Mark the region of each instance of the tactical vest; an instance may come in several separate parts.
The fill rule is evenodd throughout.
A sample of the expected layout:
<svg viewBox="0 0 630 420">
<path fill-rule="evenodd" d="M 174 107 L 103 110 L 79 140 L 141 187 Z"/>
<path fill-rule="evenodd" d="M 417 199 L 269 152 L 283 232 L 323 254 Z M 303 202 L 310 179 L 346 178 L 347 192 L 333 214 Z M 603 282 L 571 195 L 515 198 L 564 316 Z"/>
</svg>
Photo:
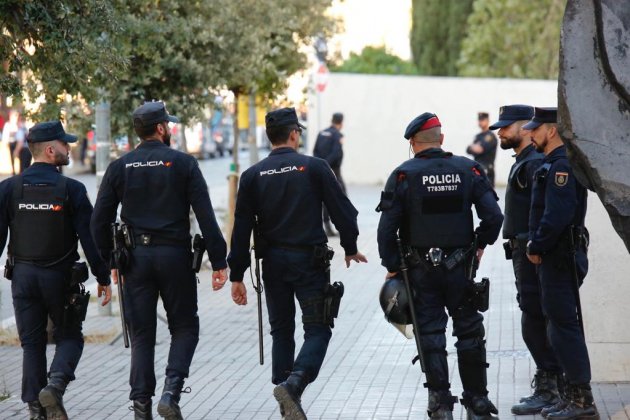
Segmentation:
<svg viewBox="0 0 630 420">
<path fill-rule="evenodd" d="M 454 157 L 452 158 L 437 158 L 421 160 L 422 166 L 411 172 L 405 173 L 408 184 L 407 197 L 407 206 L 405 210 L 405 224 L 403 237 L 408 245 L 420 248 L 438 247 L 443 248 L 457 248 L 469 246 L 473 242 L 472 193 L 472 162 Z"/>
<path fill-rule="evenodd" d="M 525 170 L 526 163 L 535 160 L 542 160 L 540 155 L 532 151 L 527 156 L 512 166 L 507 183 L 505 201 L 505 211 L 503 227 L 503 239 L 511 239 L 523 236 L 524 239 L 528 233 L 529 213 L 531 202 L 531 191 L 534 180 L 525 178 L 520 172 Z"/>
<path fill-rule="evenodd" d="M 70 205 L 68 201 L 66 192 L 67 178 L 61 175 L 56 185 L 24 185 L 22 175 L 14 177 L 12 199 L 12 217 L 10 223 L 10 230 L 9 253 L 18 261 L 30 261 L 38 264 L 49 265 L 59 262 L 76 249 L 77 236 L 72 223 Z"/>
</svg>

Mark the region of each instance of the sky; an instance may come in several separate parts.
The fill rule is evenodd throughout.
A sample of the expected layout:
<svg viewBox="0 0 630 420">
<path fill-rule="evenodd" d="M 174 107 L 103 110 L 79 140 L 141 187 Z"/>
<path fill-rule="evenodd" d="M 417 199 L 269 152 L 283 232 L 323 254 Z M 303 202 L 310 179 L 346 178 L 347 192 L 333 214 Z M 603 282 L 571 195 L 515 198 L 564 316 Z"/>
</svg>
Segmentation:
<svg viewBox="0 0 630 420">
<path fill-rule="evenodd" d="M 334 0 L 330 12 L 333 16 L 340 16 L 343 20 L 344 31 L 329 41 L 329 49 L 340 51 L 343 57 L 347 58 L 350 52 L 360 52 L 366 45 L 377 46 L 384 45 L 393 53 L 404 59 L 410 59 L 409 35 L 411 24 L 411 0 Z"/>
</svg>

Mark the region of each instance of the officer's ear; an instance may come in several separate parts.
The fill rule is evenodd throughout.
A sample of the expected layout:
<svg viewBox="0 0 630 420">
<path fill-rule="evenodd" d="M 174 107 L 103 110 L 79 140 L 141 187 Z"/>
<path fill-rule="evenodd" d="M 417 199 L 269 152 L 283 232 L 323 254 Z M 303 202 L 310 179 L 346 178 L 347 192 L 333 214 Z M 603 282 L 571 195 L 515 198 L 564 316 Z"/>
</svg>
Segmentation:
<svg viewBox="0 0 630 420">
<path fill-rule="evenodd" d="M 440 135 L 440 146 L 442 146 L 444 139 L 444 135 L 442 132 Z"/>
</svg>

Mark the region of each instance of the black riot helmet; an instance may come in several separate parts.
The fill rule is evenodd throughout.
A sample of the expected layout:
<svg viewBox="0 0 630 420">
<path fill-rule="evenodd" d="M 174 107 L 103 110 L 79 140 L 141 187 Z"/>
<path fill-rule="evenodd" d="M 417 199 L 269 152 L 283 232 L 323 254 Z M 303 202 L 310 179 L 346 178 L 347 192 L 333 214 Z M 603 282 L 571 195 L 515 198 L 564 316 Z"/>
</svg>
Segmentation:
<svg viewBox="0 0 630 420">
<path fill-rule="evenodd" d="M 409 301 L 404 281 L 400 273 L 398 273 L 393 277 L 385 281 L 381 289 L 379 299 L 381 307 L 385 315 L 386 320 L 391 323 L 394 324 L 404 325 L 411 324 L 411 318 L 410 314 Z"/>
</svg>

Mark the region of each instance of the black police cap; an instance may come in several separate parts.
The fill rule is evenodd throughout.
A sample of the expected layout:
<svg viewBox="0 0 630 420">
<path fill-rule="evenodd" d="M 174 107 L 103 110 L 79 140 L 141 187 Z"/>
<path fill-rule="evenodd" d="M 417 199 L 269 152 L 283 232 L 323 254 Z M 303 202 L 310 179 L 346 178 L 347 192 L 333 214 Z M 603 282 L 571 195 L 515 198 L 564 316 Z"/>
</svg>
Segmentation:
<svg viewBox="0 0 630 420">
<path fill-rule="evenodd" d="M 296 112 L 295 113 L 295 108 L 291 107 L 292 108 L 283 108 L 272 111 L 266 114 L 265 119 L 265 123 L 267 128 L 278 127 L 283 126 L 296 125 L 301 128 L 305 129 L 306 127 L 299 123 Z"/>
<path fill-rule="evenodd" d="M 164 102 L 160 101 L 155 101 L 153 102 L 146 102 L 134 110 L 133 115 L 133 122 L 135 127 L 145 127 L 168 121 L 174 123 L 178 123 L 180 120 L 176 117 L 168 114 Z"/>
<path fill-rule="evenodd" d="M 77 142 L 77 136 L 66 133 L 60 121 L 48 121 L 44 122 L 38 123 L 31 128 L 27 136 L 27 143 L 31 144 L 36 143 L 57 140 L 69 143 Z"/>
<path fill-rule="evenodd" d="M 524 125 L 523 128 L 528 130 L 532 130 L 536 128 L 545 123 L 557 123 L 557 107 L 548 107 L 544 108 L 540 107 L 535 108 L 534 116 L 531 121 Z"/>
<path fill-rule="evenodd" d="M 404 139 L 409 139 L 414 136 L 417 132 L 429 129 L 435 127 L 441 127 L 441 124 L 438 118 L 435 114 L 429 112 L 425 112 L 412 120 L 407 127 L 404 134 Z"/>
<path fill-rule="evenodd" d="M 534 115 L 534 107 L 527 105 L 507 105 L 501 107 L 499 111 L 499 120 L 491 125 L 489 128 L 491 130 L 495 130 L 504 127 L 506 127 L 517 121 L 530 120 Z"/>
</svg>

